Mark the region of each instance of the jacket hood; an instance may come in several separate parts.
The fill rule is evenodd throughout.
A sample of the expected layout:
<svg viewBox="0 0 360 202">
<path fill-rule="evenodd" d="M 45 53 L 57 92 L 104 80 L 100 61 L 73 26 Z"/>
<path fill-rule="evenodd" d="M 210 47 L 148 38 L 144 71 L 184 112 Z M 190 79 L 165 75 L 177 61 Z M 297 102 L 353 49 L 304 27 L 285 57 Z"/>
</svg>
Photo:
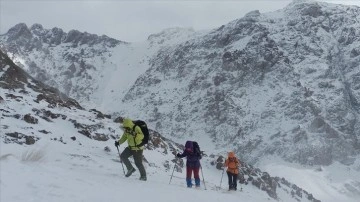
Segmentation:
<svg viewBox="0 0 360 202">
<path fill-rule="evenodd" d="M 191 148 L 192 150 L 193 146 L 193 142 L 191 141 L 187 141 L 185 145 L 185 148 Z"/>
<path fill-rule="evenodd" d="M 125 118 L 123 121 L 123 127 L 126 128 L 126 127 L 129 128 L 133 128 L 134 124 L 131 119 Z"/>
<path fill-rule="evenodd" d="M 228 157 L 233 158 L 231 157 L 235 157 L 235 153 L 233 152 L 229 152 L 228 155 Z"/>
</svg>

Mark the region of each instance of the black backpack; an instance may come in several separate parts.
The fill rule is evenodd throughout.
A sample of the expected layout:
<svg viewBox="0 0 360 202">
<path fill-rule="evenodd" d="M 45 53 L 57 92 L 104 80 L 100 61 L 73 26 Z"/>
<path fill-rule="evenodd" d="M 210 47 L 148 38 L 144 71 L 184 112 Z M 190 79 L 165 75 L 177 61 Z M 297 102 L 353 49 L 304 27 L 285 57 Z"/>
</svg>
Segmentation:
<svg viewBox="0 0 360 202">
<path fill-rule="evenodd" d="M 133 128 L 134 132 L 135 131 L 135 127 L 138 126 L 141 128 L 142 132 L 144 135 L 144 137 L 142 141 L 139 145 L 136 146 L 139 147 L 140 147 L 148 143 L 150 134 L 149 135 L 149 131 L 147 125 L 144 121 L 140 120 L 134 120 L 133 123 L 135 124 Z"/>
<path fill-rule="evenodd" d="M 200 157 L 201 159 L 201 151 L 199 145 L 196 141 L 193 141 L 193 148 L 194 154 Z"/>
</svg>

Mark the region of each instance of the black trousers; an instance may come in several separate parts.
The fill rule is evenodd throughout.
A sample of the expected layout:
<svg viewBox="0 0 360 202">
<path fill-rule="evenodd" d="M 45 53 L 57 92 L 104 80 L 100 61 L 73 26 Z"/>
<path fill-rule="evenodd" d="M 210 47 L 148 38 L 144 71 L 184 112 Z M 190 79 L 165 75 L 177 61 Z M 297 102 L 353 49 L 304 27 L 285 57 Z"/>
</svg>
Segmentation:
<svg viewBox="0 0 360 202">
<path fill-rule="evenodd" d="M 128 158 L 132 156 L 133 156 L 135 164 L 139 171 L 141 176 L 146 177 L 146 172 L 142 162 L 143 158 L 143 150 L 132 150 L 128 147 L 127 146 L 121 154 L 120 157 L 121 159 L 124 163 L 128 170 L 132 169 L 133 167 L 131 163 Z"/>
<path fill-rule="evenodd" d="M 237 182 L 238 174 L 230 173 L 232 172 L 227 172 L 228 178 L 229 188 L 235 188 L 236 190 L 237 186 Z"/>
</svg>

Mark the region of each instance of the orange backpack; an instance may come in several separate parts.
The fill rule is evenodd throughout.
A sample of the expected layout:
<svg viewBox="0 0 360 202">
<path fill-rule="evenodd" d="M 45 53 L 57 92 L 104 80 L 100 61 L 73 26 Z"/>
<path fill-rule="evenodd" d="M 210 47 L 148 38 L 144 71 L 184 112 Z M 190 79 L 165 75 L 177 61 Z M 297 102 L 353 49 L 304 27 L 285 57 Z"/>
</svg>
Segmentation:
<svg viewBox="0 0 360 202">
<path fill-rule="evenodd" d="M 228 160 L 227 167 L 231 169 L 235 169 L 238 168 L 239 162 L 237 158 L 235 157 L 230 157 L 226 160 Z"/>
</svg>

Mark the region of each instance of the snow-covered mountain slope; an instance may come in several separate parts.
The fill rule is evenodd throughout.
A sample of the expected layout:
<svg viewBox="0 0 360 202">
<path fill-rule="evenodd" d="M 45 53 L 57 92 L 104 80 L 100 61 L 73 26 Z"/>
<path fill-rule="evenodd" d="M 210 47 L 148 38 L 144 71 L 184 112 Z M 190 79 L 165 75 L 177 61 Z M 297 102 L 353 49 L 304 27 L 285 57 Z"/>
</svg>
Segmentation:
<svg viewBox="0 0 360 202">
<path fill-rule="evenodd" d="M 129 178 L 122 177 L 124 171 L 119 161 L 119 154 L 113 145 L 114 139 L 118 138 L 121 131 L 110 115 L 106 115 L 95 109 L 87 111 L 74 100 L 69 98 L 58 91 L 39 82 L 30 77 L 27 73 L 17 66 L 4 54 L 0 50 L 0 110 L 2 115 L 0 121 L 0 143 L 1 201 L 22 201 L 26 200 L 63 201 L 81 201 L 115 200 L 120 197 L 137 201 L 178 201 L 185 194 L 190 194 L 202 201 L 217 201 L 221 199 L 233 200 L 239 197 L 251 201 L 317 201 L 316 196 L 280 177 L 273 177 L 252 166 L 243 163 L 240 187 L 243 191 L 230 193 L 226 190 L 226 180 L 223 175 L 221 168 L 224 158 L 218 154 L 210 153 L 207 147 L 203 145 L 204 155 L 202 162 L 202 186 L 207 190 L 189 190 L 185 187 L 184 170 L 184 161 L 180 159 L 175 159 L 172 153 L 181 151 L 183 146 L 163 137 L 155 131 L 151 130 L 151 139 L 144 154 L 144 162 L 148 175 L 148 182 L 138 181 L 138 172 Z M 134 199 L 132 197 L 139 194 L 139 186 L 144 194 Z M 159 193 L 166 194 L 159 198 Z M 17 193 L 21 188 L 21 195 Z M 126 148 L 122 145 L 120 149 Z"/>
<path fill-rule="evenodd" d="M 16 64 L 22 67 L 35 78 L 44 82 L 49 85 L 57 88 L 67 95 L 75 98 L 79 101 L 90 106 L 102 107 L 109 110 L 109 100 L 121 100 L 123 95 L 128 91 L 140 74 L 144 73 L 148 67 L 148 59 L 156 52 L 159 47 L 166 46 L 181 42 L 180 37 L 185 38 L 196 33 L 191 29 L 173 28 L 165 30 L 163 32 L 149 36 L 148 42 L 140 43 L 129 43 L 110 38 L 104 35 L 102 36 L 72 30 L 67 33 L 63 32 L 61 28 L 44 29 L 41 24 L 34 24 L 29 28 L 24 22 L 16 25 L 5 34 L 0 37 L 0 48 L 7 53 Z"/>
<path fill-rule="evenodd" d="M 52 86 L 58 88 L 67 95 L 76 95 L 75 98 L 80 97 L 87 99 L 98 86 L 94 82 L 93 76 L 101 77 L 102 76 L 99 72 L 104 72 L 104 67 L 114 68 L 110 61 L 107 63 L 104 59 L 109 57 L 109 50 L 117 45 L 122 48 L 126 48 L 127 43 L 112 39 L 106 36 L 99 36 L 87 33 L 82 33 L 73 29 L 68 33 L 64 33 L 60 28 L 54 28 L 50 30 L 43 29 L 42 25 L 36 24 L 32 25 L 29 29 L 25 24 L 21 23 L 10 29 L 7 34 L 2 37 L 1 44 L 1 49 L 6 51 L 9 55 L 17 64 L 21 66 L 36 79 L 43 81 Z"/>
<path fill-rule="evenodd" d="M 125 97 L 122 109 L 123 114 L 130 114 L 135 117 L 144 117 L 155 125 L 157 130 L 174 137 L 205 136 L 211 137 L 214 144 L 220 148 L 230 144 L 244 157 L 253 162 L 257 162 L 259 158 L 268 155 L 277 155 L 288 161 L 311 165 L 328 165 L 336 161 L 351 165 L 359 155 L 360 121 L 359 117 L 360 111 L 360 57 L 357 50 L 360 46 L 359 31 L 360 8 L 322 3 L 303 1 L 296 1 L 283 9 L 272 13 L 261 14 L 257 11 L 249 13 L 244 17 L 221 27 L 203 36 L 192 38 L 176 46 L 161 49 L 156 57 L 152 58 L 150 68 L 136 82 Z"/>
<path fill-rule="evenodd" d="M 250 12 L 242 18 L 238 19 L 211 31 L 198 33 L 188 29 L 169 29 L 153 35 L 145 43 L 133 44 L 117 41 L 112 45 L 79 43 L 83 38 L 69 42 L 62 38 L 61 43 L 50 46 L 48 40 L 42 42 L 43 49 L 36 58 L 37 49 L 32 48 L 38 35 L 31 29 L 23 25 L 0 37 L 0 46 L 15 60 L 23 64 L 29 73 L 37 78 L 41 78 L 39 72 L 44 71 L 49 75 L 49 85 L 59 86 L 62 91 L 82 100 L 90 100 L 89 106 L 95 105 L 108 113 L 146 120 L 150 127 L 158 131 L 166 137 L 183 141 L 189 138 L 195 139 L 208 146 L 209 150 L 219 153 L 233 149 L 249 163 L 261 165 L 267 158 L 278 156 L 283 160 L 309 166 L 311 171 L 319 165 L 330 165 L 336 167 L 338 173 L 352 172 L 359 173 L 360 129 L 360 68 L 359 7 L 338 5 L 308 1 L 294 1 L 285 8 L 275 12 L 262 14 L 257 11 Z M 360 180 L 358 175 L 352 178 L 344 175 L 339 184 L 342 193 L 353 192 L 359 198 Z M 95 68 L 80 69 L 82 59 L 86 65 L 93 64 Z M 31 61 L 39 65 L 36 72 L 31 73 Z M 65 58 L 69 54 L 78 59 L 71 61 Z M 333 186 L 332 181 L 326 178 L 329 188 Z M 273 170 L 265 164 L 261 168 Z M 84 57 L 79 47 L 84 47 Z M 75 72 L 74 76 L 65 72 Z M 287 169 L 296 172 L 298 169 Z M 68 36 L 70 32 L 63 35 Z"/>
</svg>

